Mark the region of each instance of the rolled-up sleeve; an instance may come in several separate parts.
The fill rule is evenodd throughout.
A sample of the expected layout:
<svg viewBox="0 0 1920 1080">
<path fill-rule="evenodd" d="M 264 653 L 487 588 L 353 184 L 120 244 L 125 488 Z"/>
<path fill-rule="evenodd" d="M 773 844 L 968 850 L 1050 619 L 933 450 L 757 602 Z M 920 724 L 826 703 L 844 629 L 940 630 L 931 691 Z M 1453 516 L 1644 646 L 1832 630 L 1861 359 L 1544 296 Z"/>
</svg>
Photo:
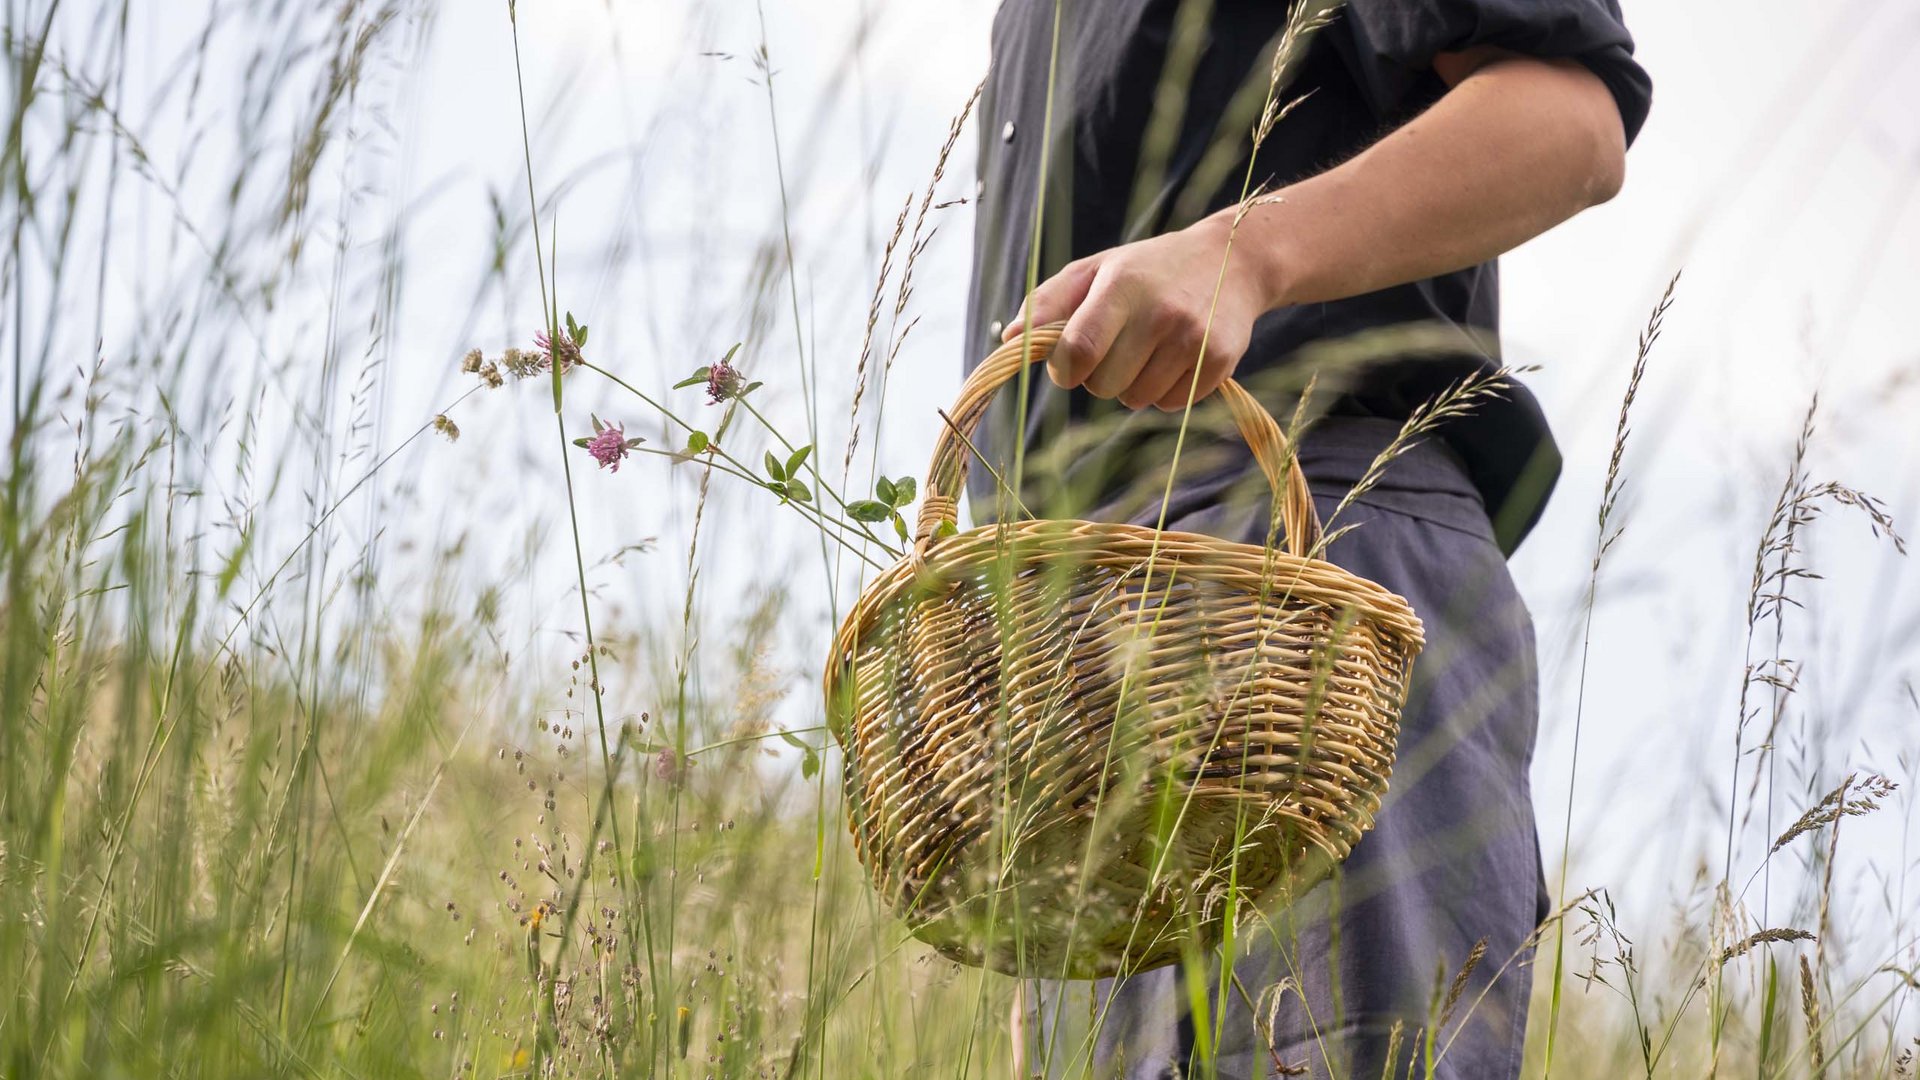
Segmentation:
<svg viewBox="0 0 1920 1080">
<path fill-rule="evenodd" d="M 1539 58 L 1579 60 L 1599 77 L 1615 98 L 1629 144 L 1637 136 L 1651 109 L 1652 79 L 1633 56 L 1633 43 L 1616 0 L 1348 0 L 1336 24 L 1344 31 L 1346 51 L 1356 79 L 1381 116 L 1391 117 L 1427 103 L 1419 98 L 1431 96 L 1432 64 L 1436 55 L 1488 45 Z"/>
</svg>

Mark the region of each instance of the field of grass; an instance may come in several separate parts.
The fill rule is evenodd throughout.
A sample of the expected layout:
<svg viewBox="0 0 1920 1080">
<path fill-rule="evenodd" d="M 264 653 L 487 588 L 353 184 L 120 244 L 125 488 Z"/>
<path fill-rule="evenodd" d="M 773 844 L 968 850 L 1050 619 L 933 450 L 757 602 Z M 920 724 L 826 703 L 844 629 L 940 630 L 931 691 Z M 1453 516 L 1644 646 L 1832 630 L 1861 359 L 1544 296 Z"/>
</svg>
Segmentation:
<svg viewBox="0 0 1920 1080">
<path fill-rule="evenodd" d="M 803 125 L 754 197 L 759 233 L 697 235 L 745 284 L 677 351 L 642 349 L 635 325 L 666 317 L 599 306 L 590 277 L 654 257 L 617 232 L 579 261 L 565 242 L 594 213 L 567 199 L 582 176 L 547 170 L 553 110 L 535 104 L 481 123 L 517 184 L 490 190 L 492 265 L 449 270 L 378 185 L 407 167 L 409 76 L 445 16 L 428 2 L 192 6 L 165 35 L 132 3 L 8 3 L 0 338 L 9 405 L 0 527 L 0 1077 L 960 1077 L 1013 1075 L 1012 979 L 952 964 L 909 936 L 867 885 L 843 825 L 837 750 L 823 728 L 818 671 L 834 622 L 899 542 L 877 481 L 921 466 L 879 458 L 879 418 L 930 446 L 934 423 L 886 404 L 893 363 L 921 310 L 913 268 L 970 183 L 942 171 L 972 128 L 937 133 L 916 190 L 889 194 L 852 315 L 834 317 L 863 342 L 855 355 L 821 355 L 811 286 L 795 260 L 787 196 L 814 158 Z M 1619 894 L 1581 868 L 1588 851 L 1654 845 L 1543 802 L 1550 877 L 1568 903 L 1540 932 L 1539 962 L 1502 973 L 1535 987 L 1528 1076 L 1913 1077 L 1920 1045 L 1920 931 L 1911 827 L 1920 762 L 1908 613 L 1889 611 L 1842 644 L 1811 633 L 1828 530 L 1893 552 L 1897 525 L 1880 502 L 1815 471 L 1826 418 L 1796 402 L 1808 421 L 1769 463 L 1761 515 L 1736 526 L 1751 574 L 1730 669 L 1699 673 L 1701 685 L 1739 684 L 1711 795 L 1674 797 L 1698 775 L 1577 779 L 1687 808 L 1686 848 Z M 1638 350 L 1622 341 L 1617 381 L 1626 396 L 1589 546 L 1558 560 L 1579 614 L 1605 607 L 1611 546 L 1641 508 L 1628 498 L 1641 442 L 1627 407 L 1660 353 L 1655 320 Z M 726 71 L 749 76 L 774 125 L 829 106 L 780 98 L 780 42 L 761 39 Z M 516 101 L 564 101 L 569 71 L 533 66 L 488 73 Z M 1873 693 L 1802 695 L 1803 682 L 1865 656 Z M 456 311 L 421 314 L 422 277 L 473 282 Z M 503 42 L 544 12 L 526 1 L 491 13 Z M 1861 736 L 1860 710 L 1875 714 L 1905 741 Z M 719 387 L 723 357 L 763 388 Z"/>
</svg>

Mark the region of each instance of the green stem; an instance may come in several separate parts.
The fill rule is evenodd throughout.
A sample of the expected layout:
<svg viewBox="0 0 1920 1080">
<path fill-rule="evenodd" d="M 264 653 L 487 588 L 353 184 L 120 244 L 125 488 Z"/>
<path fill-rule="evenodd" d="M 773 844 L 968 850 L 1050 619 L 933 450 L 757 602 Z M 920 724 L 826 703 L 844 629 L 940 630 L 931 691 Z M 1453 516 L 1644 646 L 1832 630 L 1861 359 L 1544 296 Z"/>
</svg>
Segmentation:
<svg viewBox="0 0 1920 1080">
<path fill-rule="evenodd" d="M 743 397 L 733 399 L 743 408 L 791 454 L 798 449 L 768 420 Z M 808 464 L 815 477 L 817 489 L 830 497 L 843 509 L 847 509 L 847 504 L 841 495 L 820 479 L 818 471 L 813 465 L 810 454 Z"/>
<path fill-rule="evenodd" d="M 738 744 L 789 735 L 797 735 L 830 731 L 828 727 L 822 725 L 796 729 L 782 729 L 739 736 L 722 740 L 685 752 L 686 756 L 690 758 L 712 751 Z"/>
<path fill-rule="evenodd" d="M 811 513 L 809 521 L 835 541 L 852 550 L 875 570 L 885 570 L 887 566 L 859 551 L 842 536 L 825 529 L 825 525 L 831 524 L 843 530 L 855 531 L 881 545 L 889 554 L 899 558 L 901 553 L 875 539 L 857 523 L 829 515 L 819 507 L 789 499 L 785 503 L 804 517 Z M 709 458 L 705 465 L 715 470 L 741 479 L 764 489 L 769 487 L 767 482 L 747 471 L 734 458 L 722 457 L 730 465 L 723 465 Z M 685 460 L 680 453 L 642 447 L 632 451 L 679 460 Z"/>
<path fill-rule="evenodd" d="M 577 505 L 572 486 L 570 458 L 561 408 L 563 366 L 559 353 L 557 280 L 550 291 L 545 267 L 540 264 L 540 239 L 537 202 L 515 7 L 510 1 L 509 10 L 532 230 L 543 306 L 547 318 L 554 412 L 565 481 L 590 679 L 601 750 L 604 776 L 601 806 L 595 810 L 595 833 L 602 815 L 609 818 L 616 864 L 623 860 L 617 815 L 603 815 L 610 805 L 617 773 L 605 727 L 604 702 L 600 687 L 583 548 L 580 536 Z M 568 899 L 559 935 L 558 953 L 564 955 L 586 886 L 591 880 L 596 844 L 590 843 L 582 854 L 581 885 Z M 549 980 L 542 995 L 542 1031 L 535 1041 L 537 1073 L 549 1050 L 548 1043 L 555 1020 L 554 982 Z"/>
<path fill-rule="evenodd" d="M 583 361 L 578 366 L 596 372 L 637 397 L 689 433 L 700 430 L 682 418 L 665 405 L 609 371 L 590 362 Z M 713 443 L 709 445 L 712 454 L 733 466 L 733 470 L 721 469 L 765 487 L 766 483 L 753 473 L 748 465 Z M 862 536 L 897 559 L 902 553 L 871 532 L 861 523 L 830 519 Z M 642 449 L 642 452 L 678 457 L 675 452 Z M 845 510 L 847 505 L 829 489 L 823 489 Z M 748 405 L 748 411 L 765 426 L 766 421 Z M 792 450 L 790 444 L 769 426 L 770 431 Z M 885 567 L 863 555 L 869 563 L 877 568 Z M 745 406 L 745 401 L 737 396 L 733 400 Z M 825 512 L 815 509 L 826 520 Z M 792 503 L 797 509 L 805 504 Z"/>
</svg>

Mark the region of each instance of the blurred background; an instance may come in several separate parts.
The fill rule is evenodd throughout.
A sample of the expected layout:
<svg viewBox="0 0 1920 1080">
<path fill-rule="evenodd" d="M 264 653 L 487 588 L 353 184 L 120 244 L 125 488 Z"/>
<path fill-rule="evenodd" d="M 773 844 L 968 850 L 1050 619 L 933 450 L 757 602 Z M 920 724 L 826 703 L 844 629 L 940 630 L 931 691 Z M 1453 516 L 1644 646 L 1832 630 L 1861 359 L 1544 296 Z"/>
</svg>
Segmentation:
<svg viewBox="0 0 1920 1080">
<path fill-rule="evenodd" d="M 823 471 L 839 472 L 871 305 L 879 302 L 870 375 L 854 474 L 922 475 L 942 408 L 959 388 L 960 329 L 974 216 L 1001 210 L 974 197 L 975 115 L 929 190 L 950 127 L 984 73 L 993 3 L 522 1 L 518 61 L 506 3 L 7 2 L 7 269 L 0 339 L 15 439 L 47 499 L 87 447 L 130 431 L 164 473 L 182 583 L 165 601 L 277 657 L 349 649 L 350 625 L 406 626 L 435 611 L 489 640 L 515 688 L 472 698 L 475 738 L 568 706 L 582 645 L 573 536 L 544 378 L 475 393 L 462 354 L 530 347 L 544 324 L 529 202 L 530 167 L 557 305 L 592 327 L 587 357 L 691 418 L 709 413 L 699 390 L 671 387 L 733 346 L 767 416 L 795 437 L 816 421 Z M 1504 347 L 1541 397 L 1567 458 L 1558 494 L 1512 564 L 1537 624 L 1543 661 L 1542 725 L 1533 781 L 1551 879 L 1570 832 L 1569 893 L 1604 885 L 1651 954 L 1679 911 L 1706 907 L 1727 846 L 1750 868 L 1787 823 L 1854 771 L 1883 773 L 1903 785 L 1880 811 L 1851 821 L 1833 872 L 1834 921 L 1856 929 L 1826 960 L 1859 976 L 1914 960 L 1914 773 L 1920 769 L 1920 588 L 1910 562 L 1845 506 L 1798 532 L 1790 605 L 1749 634 L 1755 559 L 1817 395 L 1804 472 L 1874 494 L 1909 533 L 1920 511 L 1920 7 L 1908 0 L 1623 2 L 1656 96 L 1622 195 L 1503 259 Z M 768 684 L 768 717 L 790 730 L 817 728 L 819 663 L 861 576 L 759 492 L 717 477 L 703 506 L 693 469 L 639 456 L 609 474 L 575 457 L 571 480 L 595 629 L 619 654 L 603 680 L 609 718 L 660 712 L 676 692 L 724 698 L 746 650 Z M 1637 337 L 1671 277 L 1684 270 L 1631 418 L 1618 543 L 1605 557 L 1587 624 L 1596 513 Z M 591 434 L 589 413 L 672 450 L 685 436 L 605 380 L 573 378 L 562 417 L 568 439 Z M 1791 660 L 1792 693 L 1752 689 L 1736 756 L 1743 679 L 1775 655 Z M 1826 866 L 1791 851 L 1773 866 L 1778 896 L 1804 892 Z M 876 279 L 902 206 L 918 248 L 904 305 L 896 303 L 907 240 Z M 741 782 L 790 776 L 812 752 L 782 744 Z M 1778 805 L 1749 809 L 1754 769 L 1777 769 Z M 305 597 L 297 618 L 247 604 L 269 593 Z M 1771 766 L 1755 756 L 1781 701 Z M 812 812 L 804 785 L 789 812 Z"/>
</svg>

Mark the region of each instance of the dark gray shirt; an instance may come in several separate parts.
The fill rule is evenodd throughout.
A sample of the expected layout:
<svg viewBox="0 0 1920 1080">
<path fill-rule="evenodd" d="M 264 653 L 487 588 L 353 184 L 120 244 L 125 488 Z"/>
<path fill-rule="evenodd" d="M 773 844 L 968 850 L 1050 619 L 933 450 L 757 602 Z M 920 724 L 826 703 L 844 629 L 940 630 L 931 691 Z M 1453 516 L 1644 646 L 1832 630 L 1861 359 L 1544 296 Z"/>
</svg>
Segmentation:
<svg viewBox="0 0 1920 1080">
<path fill-rule="evenodd" d="M 1240 199 L 1255 118 L 1265 98 L 1270 61 L 1289 6 L 1276 0 L 1059 0 L 1058 52 L 1054 53 L 1056 0 L 1004 0 L 992 27 L 992 63 L 980 119 L 980 183 L 966 351 L 969 365 L 988 353 L 1027 289 L 1043 144 L 1051 148 L 1037 270 L 1041 281 L 1075 258 L 1187 225 Z M 1629 141 L 1638 132 L 1650 106 L 1651 80 L 1637 63 L 1616 0 L 1350 0 L 1311 40 L 1284 98 L 1308 96 L 1277 125 L 1252 164 L 1254 181 L 1280 187 L 1338 164 L 1431 105 L 1446 89 L 1431 69 L 1434 55 L 1485 44 L 1539 57 L 1577 57 L 1603 80 L 1617 101 Z M 1392 346 L 1339 387 L 1331 411 L 1398 419 L 1447 384 L 1496 361 L 1497 264 L 1490 263 L 1340 301 L 1283 308 L 1260 318 L 1237 375 L 1278 410 L 1292 407 L 1262 374 L 1280 374 L 1303 347 L 1392 327 L 1421 326 L 1421 344 Z M 1519 386 L 1442 430 L 1488 506 L 1503 548 L 1510 551 L 1537 519 L 1560 469 L 1558 453 L 1536 399 Z M 1017 426 L 1006 401 L 989 420 L 983 451 L 1007 465 L 1022 427 L 1031 453 L 1093 424 L 1101 434 L 1081 440 L 1058 471 L 1100 464 L 1077 498 L 1090 505 L 1104 500 L 1135 474 L 1165 421 L 1143 414 L 1122 417 L 1116 407 L 1034 378 L 1026 424 Z M 991 496 L 993 478 L 976 468 L 974 497 Z M 1051 66 L 1053 134 L 1045 138 Z M 1198 33 L 1181 38 L 1183 16 Z"/>
</svg>

